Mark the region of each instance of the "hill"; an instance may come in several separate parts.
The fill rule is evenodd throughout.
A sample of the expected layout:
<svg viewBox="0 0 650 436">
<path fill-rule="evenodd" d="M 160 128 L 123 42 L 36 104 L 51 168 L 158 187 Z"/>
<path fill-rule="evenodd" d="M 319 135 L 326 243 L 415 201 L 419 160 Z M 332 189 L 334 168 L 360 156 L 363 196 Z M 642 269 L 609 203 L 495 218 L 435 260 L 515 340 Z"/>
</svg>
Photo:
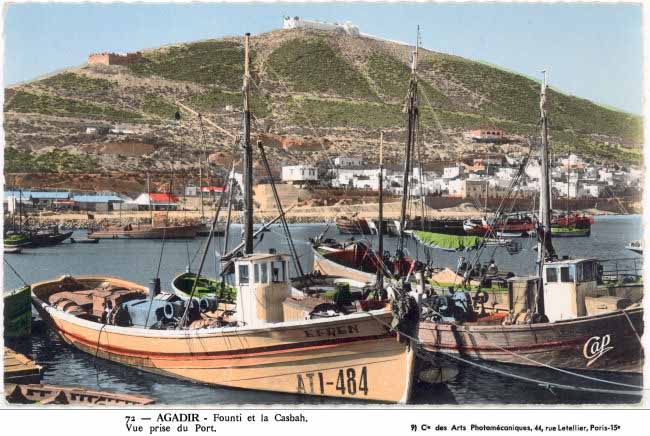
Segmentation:
<svg viewBox="0 0 650 436">
<path fill-rule="evenodd" d="M 7 147 L 18 149 L 6 152 L 7 168 L 17 172 L 42 171 L 83 172 L 94 166 L 99 171 L 137 172 L 147 170 L 191 169 L 195 165 L 204 143 L 215 166 L 228 165 L 237 148 L 233 135 L 238 134 L 243 51 L 239 37 L 174 45 L 144 51 L 140 60 L 127 66 L 90 65 L 68 69 L 52 76 L 5 90 L 5 123 Z M 405 120 L 402 109 L 409 78 L 410 48 L 393 42 L 317 31 L 279 30 L 251 37 L 252 57 L 254 131 L 268 146 L 268 152 L 275 166 L 283 162 L 320 162 L 340 154 L 376 159 L 379 130 L 384 130 L 388 160 L 401 162 Z M 539 84 L 529 78 L 479 62 L 422 49 L 419 66 L 421 134 L 425 161 L 455 158 L 460 154 L 484 151 L 522 152 L 527 146 L 526 138 L 537 132 Z M 550 111 L 553 150 L 556 154 L 575 152 L 593 160 L 641 161 L 642 118 L 550 90 Z M 504 146 L 468 144 L 461 135 L 464 130 L 481 127 L 503 128 L 513 142 Z M 222 128 L 217 130 L 183 109 L 180 122 L 174 119 L 180 101 Z M 117 128 L 116 133 L 85 133 L 88 126 Z M 62 152 L 77 155 L 67 165 L 61 165 Z"/>
</svg>

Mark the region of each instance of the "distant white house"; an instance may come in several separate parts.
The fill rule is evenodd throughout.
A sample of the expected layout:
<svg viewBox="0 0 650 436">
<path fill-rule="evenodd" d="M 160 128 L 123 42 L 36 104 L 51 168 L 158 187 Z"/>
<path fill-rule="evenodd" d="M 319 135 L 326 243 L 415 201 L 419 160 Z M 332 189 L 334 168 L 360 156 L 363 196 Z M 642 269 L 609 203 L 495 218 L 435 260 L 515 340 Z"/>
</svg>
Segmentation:
<svg viewBox="0 0 650 436">
<path fill-rule="evenodd" d="M 290 166 L 283 166 L 281 176 L 282 181 L 297 184 L 318 182 L 318 171 L 315 166 L 307 165 L 292 165 Z"/>
<path fill-rule="evenodd" d="M 443 171 L 443 178 L 449 180 L 455 179 L 461 177 L 464 173 L 464 166 L 462 165 L 457 165 L 449 167 L 445 167 Z"/>
<path fill-rule="evenodd" d="M 360 158 L 356 158 L 339 156 L 334 159 L 334 165 L 339 168 L 359 167 L 363 164 L 363 160 Z"/>
</svg>

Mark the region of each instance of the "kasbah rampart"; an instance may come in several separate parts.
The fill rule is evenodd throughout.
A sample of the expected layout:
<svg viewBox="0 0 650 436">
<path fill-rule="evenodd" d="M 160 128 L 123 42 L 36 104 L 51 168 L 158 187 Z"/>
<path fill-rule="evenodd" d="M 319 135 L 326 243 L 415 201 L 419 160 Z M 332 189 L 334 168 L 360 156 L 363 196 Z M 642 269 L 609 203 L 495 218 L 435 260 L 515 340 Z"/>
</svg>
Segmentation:
<svg viewBox="0 0 650 436">
<path fill-rule="evenodd" d="M 88 56 L 88 64 L 91 65 L 95 64 L 112 65 L 128 65 L 136 63 L 142 58 L 141 52 L 127 53 L 126 54 L 118 53 L 100 52 L 102 53 L 93 53 Z"/>
</svg>

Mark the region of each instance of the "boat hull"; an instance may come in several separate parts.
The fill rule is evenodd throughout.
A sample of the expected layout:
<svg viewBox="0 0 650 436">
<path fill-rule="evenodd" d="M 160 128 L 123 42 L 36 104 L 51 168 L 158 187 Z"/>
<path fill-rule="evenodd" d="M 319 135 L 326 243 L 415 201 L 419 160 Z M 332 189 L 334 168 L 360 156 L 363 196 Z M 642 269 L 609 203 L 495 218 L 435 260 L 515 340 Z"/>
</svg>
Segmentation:
<svg viewBox="0 0 650 436">
<path fill-rule="evenodd" d="M 169 226 L 167 227 L 141 227 L 143 228 L 134 227 L 130 230 L 120 229 L 111 229 L 92 232 L 88 234 L 88 239 L 192 239 L 197 236 L 198 226 Z"/>
<path fill-rule="evenodd" d="M 3 311 L 4 329 L 4 337 L 28 337 L 31 333 L 31 320 L 32 316 L 30 290 L 29 286 L 25 286 L 4 295 L 4 307 Z"/>
<path fill-rule="evenodd" d="M 354 268 L 348 267 L 339 263 L 329 259 L 321 254 L 317 250 L 312 247 L 313 259 L 313 271 L 319 271 L 322 275 L 336 276 L 364 283 L 373 284 L 376 282 L 376 274 L 367 272 L 364 272 Z"/>
<path fill-rule="evenodd" d="M 392 317 L 389 311 L 383 310 L 324 319 L 294 321 L 272 324 L 262 328 L 230 327 L 215 329 L 175 330 L 155 330 L 113 326 L 81 319 L 52 307 L 39 298 L 39 287 L 57 285 L 54 281 L 34 285 L 33 302 L 40 314 L 67 343 L 89 354 L 145 371 L 197 382 L 225 387 L 343 398 L 353 400 L 371 400 L 391 402 L 406 402 L 410 394 L 414 360 L 414 348 L 398 341 L 386 328 Z"/>
<path fill-rule="evenodd" d="M 361 218 L 355 219 L 340 218 L 336 220 L 336 225 L 338 229 L 341 234 L 348 234 L 355 235 L 357 234 L 370 235 L 373 233 L 366 219 Z"/>
<path fill-rule="evenodd" d="M 53 234 L 47 234 L 43 235 L 33 234 L 30 237 L 28 246 L 35 247 L 40 247 L 57 245 L 63 242 L 72 236 L 73 232 L 71 231 L 69 232 Z"/>
<path fill-rule="evenodd" d="M 635 308 L 558 322 L 523 325 L 460 325 L 422 321 L 419 326 L 419 334 L 425 351 L 448 353 L 481 360 L 531 366 L 542 366 L 547 365 L 559 368 L 577 370 L 592 370 L 622 372 L 642 372 L 643 364 L 643 348 L 639 338 L 643 332 L 643 308 Z"/>
</svg>

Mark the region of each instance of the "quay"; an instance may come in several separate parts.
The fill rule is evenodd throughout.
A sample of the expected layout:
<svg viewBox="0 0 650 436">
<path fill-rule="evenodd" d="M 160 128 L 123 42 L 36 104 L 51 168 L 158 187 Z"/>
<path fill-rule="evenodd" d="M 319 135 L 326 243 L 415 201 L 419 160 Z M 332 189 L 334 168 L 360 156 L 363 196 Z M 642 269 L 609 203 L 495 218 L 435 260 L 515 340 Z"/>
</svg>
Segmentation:
<svg viewBox="0 0 650 436">
<path fill-rule="evenodd" d="M 40 383 L 43 371 L 43 367 L 37 364 L 26 356 L 15 351 L 5 346 L 4 349 L 4 383 Z"/>
</svg>

